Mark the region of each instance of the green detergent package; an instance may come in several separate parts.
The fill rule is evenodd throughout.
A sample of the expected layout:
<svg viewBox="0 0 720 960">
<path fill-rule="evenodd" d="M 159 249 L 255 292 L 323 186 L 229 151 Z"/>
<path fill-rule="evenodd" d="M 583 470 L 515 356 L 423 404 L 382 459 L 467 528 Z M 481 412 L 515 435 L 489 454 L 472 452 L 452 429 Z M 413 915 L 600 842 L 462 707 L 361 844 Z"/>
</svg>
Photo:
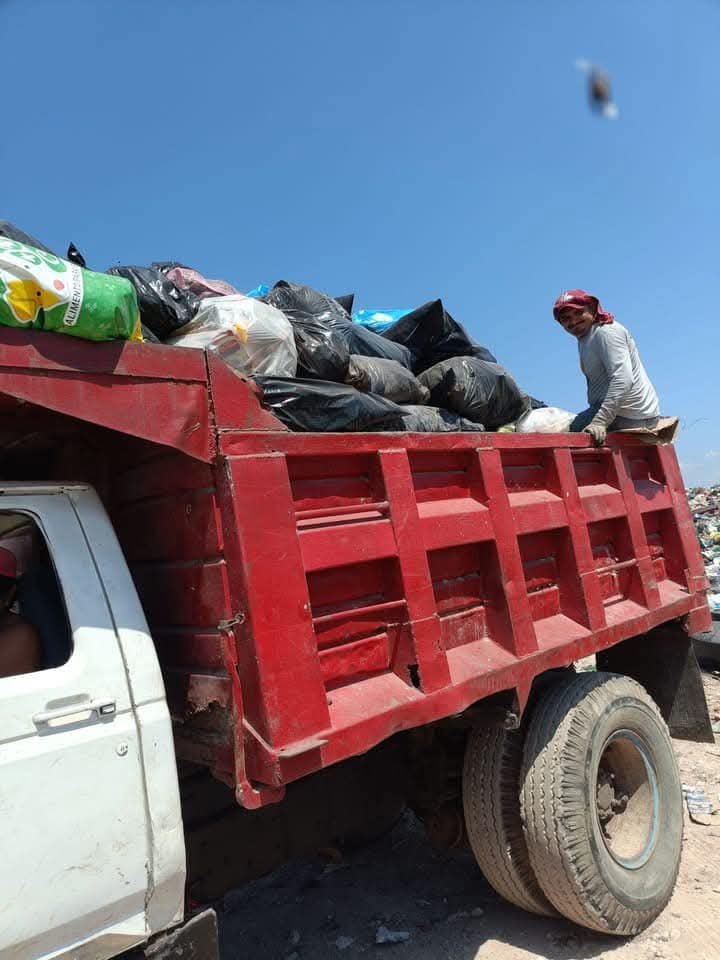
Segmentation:
<svg viewBox="0 0 720 960">
<path fill-rule="evenodd" d="M 91 271 L 41 250 L 0 236 L 0 324 L 19 328 L 34 329 L 62 333 L 93 341 L 122 340 L 142 340 L 139 311 L 135 290 L 129 280 Z"/>
</svg>

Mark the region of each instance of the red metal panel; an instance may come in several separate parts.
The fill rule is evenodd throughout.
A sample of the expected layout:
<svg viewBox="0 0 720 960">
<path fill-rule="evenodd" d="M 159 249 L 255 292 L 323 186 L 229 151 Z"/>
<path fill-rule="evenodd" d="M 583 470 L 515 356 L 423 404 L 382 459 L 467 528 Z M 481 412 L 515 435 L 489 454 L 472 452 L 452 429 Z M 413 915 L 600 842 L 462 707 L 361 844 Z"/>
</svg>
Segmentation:
<svg viewBox="0 0 720 960">
<path fill-rule="evenodd" d="M 553 470 L 551 481 L 556 492 L 563 493 L 572 547 L 571 569 L 569 576 L 578 578 L 584 610 L 578 619 L 586 626 L 593 630 L 601 629 L 606 624 L 600 589 L 599 579 L 595 567 L 587 526 L 587 500 L 580 499 L 582 491 L 578 486 L 577 478 L 579 474 L 573 468 L 572 456 L 568 450 L 556 450 L 553 454 Z"/>
<path fill-rule="evenodd" d="M 162 345 L 120 341 L 94 343 L 79 338 L 32 330 L 28 331 L 4 327 L 0 329 L 0 367 L 21 368 L 34 373 L 42 371 L 77 372 L 88 374 L 112 374 L 122 377 L 135 377 L 176 382 L 207 382 L 207 373 L 203 351 Z"/>
<path fill-rule="evenodd" d="M 605 484 L 593 486 L 584 486 L 579 489 L 579 493 L 583 510 L 585 515 L 585 519 L 589 522 L 625 515 L 625 502 L 622 494 L 617 490 Z"/>
<path fill-rule="evenodd" d="M 160 497 L 167 494 L 175 495 L 184 492 L 208 491 L 214 489 L 215 479 L 213 466 L 161 447 L 151 446 L 155 456 L 144 460 L 140 458 L 138 448 L 131 448 L 125 461 L 121 466 L 117 458 L 114 459 L 113 503 L 119 504 Z"/>
<path fill-rule="evenodd" d="M 254 728 L 269 745 L 278 749 L 292 742 L 305 740 L 328 726 L 329 716 L 312 622 L 310 602 L 296 526 L 290 485 L 285 458 L 278 455 L 226 460 L 224 478 L 227 485 L 225 528 L 226 550 L 234 568 L 231 587 L 236 616 L 244 620 L 242 637 L 238 649 L 246 713 Z"/>
<path fill-rule="evenodd" d="M 477 606 L 473 608 L 458 611 L 454 610 L 441 617 L 441 635 L 444 649 L 448 655 L 448 661 L 452 668 L 451 652 L 457 648 L 472 645 L 479 641 L 489 640 L 488 633 L 488 619 L 485 607 Z M 479 666 L 476 662 L 475 669 Z"/>
<path fill-rule="evenodd" d="M 209 412 L 206 386 L 202 384 L 161 382 L 134 377 L 122 378 L 112 374 L 91 375 L 71 372 L 45 372 L 29 377 L 27 372 L 6 367 L 0 374 L 0 394 L 127 434 L 179 449 L 198 459 L 210 461 L 214 452 L 214 439 L 209 427 Z M 113 392 L 112 403 L 108 402 L 110 387 Z"/>
<path fill-rule="evenodd" d="M 386 633 L 355 641 L 349 644 L 324 650 L 320 655 L 320 661 L 323 679 L 326 683 L 339 678 L 346 680 L 361 675 L 390 669 L 391 655 L 390 644 Z"/>
<path fill-rule="evenodd" d="M 493 533 L 490 514 L 487 507 L 469 497 L 460 499 L 436 500 L 420 502 L 417 507 L 421 525 L 423 542 L 427 550 L 434 550 L 492 539 Z"/>
<path fill-rule="evenodd" d="M 223 451 L 227 456 L 280 452 L 295 456 L 340 456 L 378 453 L 378 449 L 400 449 L 413 452 L 448 453 L 453 451 L 492 450 L 551 450 L 561 448 L 584 450 L 594 449 L 591 437 L 581 434 L 503 434 L 499 433 L 447 434 L 365 434 L 355 433 L 341 434 L 275 433 L 244 431 L 228 429 L 223 432 L 220 439 Z M 613 442 L 623 446 L 633 441 L 614 435 Z"/>
<path fill-rule="evenodd" d="M 629 534 L 631 539 L 631 549 L 633 557 L 637 562 L 639 577 L 640 595 L 644 606 L 654 609 L 660 606 L 660 600 L 642 518 L 635 488 L 628 469 L 623 451 L 617 449 L 613 454 L 613 459 L 621 492 L 622 492 L 625 504 Z"/>
<path fill-rule="evenodd" d="M 219 516 L 216 507 L 214 488 L 209 490 L 191 491 L 143 500 L 123 507 L 114 512 L 114 522 L 124 529 L 127 559 L 132 562 L 166 560 L 171 561 L 175 558 L 205 558 L 221 556 L 223 547 Z"/>
<path fill-rule="evenodd" d="M 518 492 L 509 494 L 509 500 L 517 534 L 533 532 L 541 530 L 550 530 L 567 525 L 567 516 L 564 502 L 560 497 L 548 491 L 539 491 L 535 492 Z"/>
<path fill-rule="evenodd" d="M 348 523 L 328 528 L 301 530 L 299 534 L 304 567 L 309 572 L 327 568 L 380 559 L 396 555 L 395 538 L 390 520 L 381 519 L 374 522 L 360 523 Z"/>
<path fill-rule="evenodd" d="M 123 343 L 94 344 L 52 334 L 29 333 L 2 328 L 0 332 L 0 395 L 124 433 L 180 449 L 198 459 L 209 461 L 214 454 L 215 442 L 210 427 L 207 381 L 202 355 L 186 357 L 183 349 L 153 348 Z M 170 370 L 177 362 L 177 373 Z"/>
<path fill-rule="evenodd" d="M 427 557 L 423 542 L 417 504 L 414 498 L 410 468 L 406 451 L 380 450 L 379 457 L 386 496 L 390 506 L 392 522 L 409 617 L 412 623 L 413 645 L 422 690 L 427 692 L 444 686 L 450 682 L 449 670 L 442 646 L 439 620 L 437 614 Z"/>
<path fill-rule="evenodd" d="M 175 628 L 158 628 L 153 631 L 153 637 L 160 659 L 164 666 L 185 666 L 203 668 L 207 670 L 224 671 L 226 667 L 223 648 L 223 636 L 220 631 L 207 628 L 177 627 Z"/>
<path fill-rule="evenodd" d="M 513 514 L 505 482 L 499 451 L 484 451 L 479 454 L 479 463 L 492 517 L 503 588 L 509 613 L 511 632 L 509 636 L 497 638 L 499 642 L 518 657 L 522 657 L 537 649 L 537 642 L 529 603 Z"/>
<path fill-rule="evenodd" d="M 284 433 L 288 429 L 268 411 L 261 406 L 262 391 L 256 384 L 238 374 L 213 352 L 209 351 L 207 355 L 208 369 L 212 392 L 214 414 L 216 427 L 221 430 L 229 428 L 238 428 L 242 430 L 263 430 Z"/>
<path fill-rule="evenodd" d="M 668 446 L 657 448 L 658 459 L 664 474 L 671 502 L 679 540 L 687 573 L 687 586 L 690 591 L 704 591 L 708 586 L 704 571 L 703 559 L 700 552 L 691 512 L 687 500 L 678 462 L 673 448 Z M 713 629 L 708 609 L 707 630 Z"/>
<path fill-rule="evenodd" d="M 170 563 L 164 562 L 141 564 L 131 564 L 130 568 L 141 598 L 146 615 L 152 627 L 189 626 L 217 626 L 219 622 L 232 618 L 229 602 L 226 564 L 223 560 Z"/>
</svg>

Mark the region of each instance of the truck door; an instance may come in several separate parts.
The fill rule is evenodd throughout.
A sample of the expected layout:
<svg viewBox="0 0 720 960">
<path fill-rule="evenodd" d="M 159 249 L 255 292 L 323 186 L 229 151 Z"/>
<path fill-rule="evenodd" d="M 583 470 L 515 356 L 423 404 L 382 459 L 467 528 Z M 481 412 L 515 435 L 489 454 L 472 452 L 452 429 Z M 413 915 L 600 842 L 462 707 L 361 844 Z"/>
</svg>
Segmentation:
<svg viewBox="0 0 720 960">
<path fill-rule="evenodd" d="M 21 586 L 44 561 L 47 569 L 46 587 L 16 612 L 31 625 L 36 618 L 44 660 L 32 672 L 0 677 L 0 821 L 2 833 L 0 873 L 0 956 L 5 960 L 29 960 L 46 956 L 103 960 L 145 938 L 145 903 L 150 869 L 145 793 L 138 736 L 123 659 L 101 581 L 69 497 L 59 492 L 22 494 L 11 491 L 0 496 L 0 548 L 16 555 Z M 3 634 L 0 614 L 0 663 Z M 52 581 L 58 585 L 54 599 Z"/>
</svg>

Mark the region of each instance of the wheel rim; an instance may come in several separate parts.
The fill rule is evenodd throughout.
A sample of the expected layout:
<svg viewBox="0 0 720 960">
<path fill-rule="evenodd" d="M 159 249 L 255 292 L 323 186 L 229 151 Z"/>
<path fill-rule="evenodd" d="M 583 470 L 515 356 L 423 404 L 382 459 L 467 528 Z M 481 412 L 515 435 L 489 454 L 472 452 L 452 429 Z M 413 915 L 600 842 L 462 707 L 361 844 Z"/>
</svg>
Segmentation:
<svg viewBox="0 0 720 960">
<path fill-rule="evenodd" d="M 646 863 L 652 854 L 657 839 L 659 820 L 659 791 L 654 767 L 646 746 L 638 736 L 629 730 L 618 730 L 605 742 L 596 773 L 595 792 L 595 813 L 601 835 L 608 853 L 619 864 L 628 869 L 638 869 Z"/>
</svg>

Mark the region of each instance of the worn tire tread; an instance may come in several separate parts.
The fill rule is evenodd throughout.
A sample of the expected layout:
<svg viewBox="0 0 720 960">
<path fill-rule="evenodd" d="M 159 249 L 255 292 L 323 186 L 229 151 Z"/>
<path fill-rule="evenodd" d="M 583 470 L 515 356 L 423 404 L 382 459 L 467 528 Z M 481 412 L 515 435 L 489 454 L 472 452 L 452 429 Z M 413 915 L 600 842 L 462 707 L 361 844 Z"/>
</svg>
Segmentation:
<svg viewBox="0 0 720 960">
<path fill-rule="evenodd" d="M 645 911 L 632 910 L 618 900 L 606 886 L 598 872 L 584 826 L 584 815 L 567 784 L 585 777 L 585 740 L 583 734 L 603 709 L 619 698 L 631 696 L 649 708 L 670 742 L 666 727 L 655 703 L 641 686 L 627 677 L 606 673 L 589 673 L 574 676 L 558 683 L 538 704 L 526 738 L 521 779 L 521 815 L 531 864 L 538 881 L 548 899 L 560 913 L 578 924 L 603 933 L 631 936 L 645 929 L 665 907 L 667 901 Z"/>
<path fill-rule="evenodd" d="M 543 893 L 531 868 L 520 816 L 519 793 L 523 738 L 521 732 L 510 732 L 495 726 L 478 726 L 469 736 L 465 754 L 463 774 L 463 802 L 467 832 L 474 855 L 485 877 L 500 896 L 526 911 L 542 915 L 555 915 L 555 911 Z"/>
</svg>

